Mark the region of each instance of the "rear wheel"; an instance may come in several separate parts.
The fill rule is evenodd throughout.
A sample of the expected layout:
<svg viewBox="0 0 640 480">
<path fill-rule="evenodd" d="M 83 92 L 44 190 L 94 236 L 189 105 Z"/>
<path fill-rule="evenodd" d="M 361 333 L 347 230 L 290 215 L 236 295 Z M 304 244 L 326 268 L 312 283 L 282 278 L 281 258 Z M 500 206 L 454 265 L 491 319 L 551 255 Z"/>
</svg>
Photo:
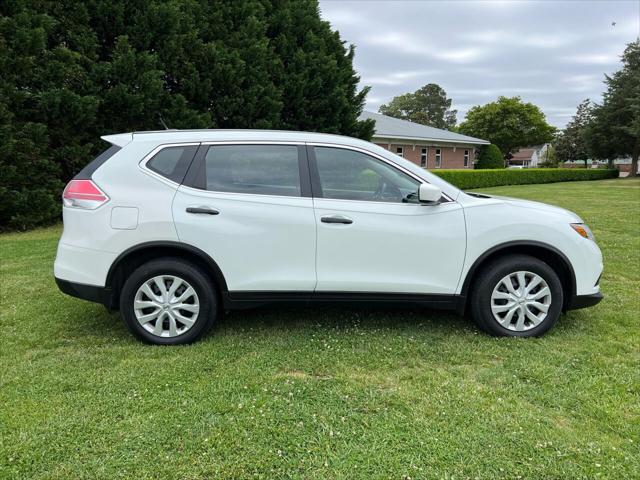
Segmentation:
<svg viewBox="0 0 640 480">
<path fill-rule="evenodd" d="M 217 302 L 214 287 L 208 277 L 197 266 L 177 258 L 160 258 L 142 265 L 132 273 L 123 286 L 120 297 L 120 311 L 130 331 L 141 340 L 153 344 L 173 345 L 191 343 L 202 337 L 212 326 L 217 315 Z"/>
<path fill-rule="evenodd" d="M 474 282 L 474 288 L 471 294 L 471 313 L 479 327 L 490 334 L 498 336 L 507 336 L 528 337 L 541 335 L 551 328 L 559 318 L 563 303 L 563 290 L 559 277 L 551 267 L 537 258 L 525 255 L 511 255 L 492 262 L 482 270 Z"/>
</svg>

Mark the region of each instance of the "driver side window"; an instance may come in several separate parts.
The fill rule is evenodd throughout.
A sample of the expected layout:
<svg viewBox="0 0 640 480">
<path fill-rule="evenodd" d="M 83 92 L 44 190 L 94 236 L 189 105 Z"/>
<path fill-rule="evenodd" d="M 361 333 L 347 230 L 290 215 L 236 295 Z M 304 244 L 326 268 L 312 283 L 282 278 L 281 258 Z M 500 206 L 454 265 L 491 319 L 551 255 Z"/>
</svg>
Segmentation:
<svg viewBox="0 0 640 480">
<path fill-rule="evenodd" d="M 419 186 L 419 182 L 382 161 L 360 152 L 345 149 L 329 147 L 314 147 L 323 198 L 367 201 L 390 202 L 417 202 L 417 193 Z"/>
</svg>

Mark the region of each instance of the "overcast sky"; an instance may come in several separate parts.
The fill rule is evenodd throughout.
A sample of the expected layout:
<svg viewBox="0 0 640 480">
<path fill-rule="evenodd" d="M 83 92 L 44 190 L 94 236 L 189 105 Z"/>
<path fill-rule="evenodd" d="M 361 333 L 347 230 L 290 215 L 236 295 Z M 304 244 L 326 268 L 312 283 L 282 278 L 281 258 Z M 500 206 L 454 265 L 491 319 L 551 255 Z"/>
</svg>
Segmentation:
<svg viewBox="0 0 640 480">
<path fill-rule="evenodd" d="M 470 1 L 320 0 L 322 17 L 329 21 L 345 40 L 356 45 L 355 66 L 364 84 L 372 87 L 367 100 L 367 109 L 374 111 L 396 95 L 414 91 L 426 83 L 436 83 L 444 88 L 458 110 L 458 122 L 462 121 L 467 110 L 472 106 L 493 101 L 500 95 L 519 96 L 541 107 L 550 123 L 562 128 L 575 112 L 576 107 L 585 97 L 600 102 L 605 73 L 612 73 L 620 68 L 619 57 L 627 43 L 635 40 L 640 34 L 640 0 L 528 1 Z"/>
</svg>

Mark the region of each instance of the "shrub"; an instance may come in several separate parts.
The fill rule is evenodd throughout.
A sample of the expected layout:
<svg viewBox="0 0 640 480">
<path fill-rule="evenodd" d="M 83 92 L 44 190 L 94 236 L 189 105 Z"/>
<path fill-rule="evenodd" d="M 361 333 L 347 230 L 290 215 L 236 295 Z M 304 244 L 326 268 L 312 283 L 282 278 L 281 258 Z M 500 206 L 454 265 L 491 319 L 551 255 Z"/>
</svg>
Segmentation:
<svg viewBox="0 0 640 480">
<path fill-rule="evenodd" d="M 476 169 L 499 169 L 504 168 L 504 159 L 502 153 L 496 145 L 491 144 L 489 145 L 482 145 L 479 150 L 478 160 L 475 166 Z"/>
<path fill-rule="evenodd" d="M 536 184 L 573 181 L 598 180 L 618 177 L 619 173 L 618 169 L 549 169 L 534 168 L 530 169 L 475 170 L 444 170 L 430 171 L 461 189 L 483 188 L 507 185 Z"/>
</svg>

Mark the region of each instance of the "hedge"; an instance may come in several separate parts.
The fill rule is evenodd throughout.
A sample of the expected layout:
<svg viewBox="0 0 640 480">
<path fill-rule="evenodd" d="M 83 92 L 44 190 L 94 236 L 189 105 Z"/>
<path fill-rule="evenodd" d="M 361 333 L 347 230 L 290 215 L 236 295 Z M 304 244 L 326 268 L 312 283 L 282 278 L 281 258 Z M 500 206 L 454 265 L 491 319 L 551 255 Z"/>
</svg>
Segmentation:
<svg viewBox="0 0 640 480">
<path fill-rule="evenodd" d="M 459 188 L 464 190 L 468 189 L 492 187 L 507 185 L 536 184 L 560 182 L 575 181 L 597 180 L 615 178 L 619 177 L 619 171 L 615 169 L 579 169 L 573 168 L 569 169 L 555 168 L 532 168 L 530 169 L 471 170 L 429 170 L 433 173 Z"/>
</svg>

